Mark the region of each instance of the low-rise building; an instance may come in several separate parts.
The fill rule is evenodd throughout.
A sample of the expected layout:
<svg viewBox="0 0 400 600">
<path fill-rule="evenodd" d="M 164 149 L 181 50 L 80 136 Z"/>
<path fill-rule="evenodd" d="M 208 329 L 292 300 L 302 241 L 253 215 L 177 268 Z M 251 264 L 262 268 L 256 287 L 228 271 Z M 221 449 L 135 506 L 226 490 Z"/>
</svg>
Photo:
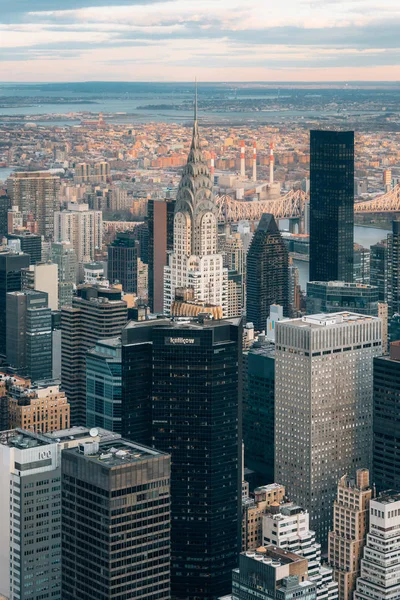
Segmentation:
<svg viewBox="0 0 400 600">
<path fill-rule="evenodd" d="M 285 494 L 285 487 L 277 483 L 271 484 L 259 487 L 254 490 L 254 497 L 245 497 L 242 501 L 242 551 L 254 549 L 262 545 L 262 520 L 264 515 L 271 505 L 279 504 L 283 501 Z"/>
</svg>

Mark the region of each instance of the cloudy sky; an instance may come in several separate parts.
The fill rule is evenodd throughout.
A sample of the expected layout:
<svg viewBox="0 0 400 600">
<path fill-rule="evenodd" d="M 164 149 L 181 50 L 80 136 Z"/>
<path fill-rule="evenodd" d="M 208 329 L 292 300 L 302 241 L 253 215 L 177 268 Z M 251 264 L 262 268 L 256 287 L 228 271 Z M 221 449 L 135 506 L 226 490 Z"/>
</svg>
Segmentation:
<svg viewBox="0 0 400 600">
<path fill-rule="evenodd" d="M 0 0 L 0 81 L 72 81 L 95 80 L 152 81 L 190 81 L 196 76 L 201 81 L 293 81 L 400 80 L 400 0 L 114 0 Z"/>
</svg>

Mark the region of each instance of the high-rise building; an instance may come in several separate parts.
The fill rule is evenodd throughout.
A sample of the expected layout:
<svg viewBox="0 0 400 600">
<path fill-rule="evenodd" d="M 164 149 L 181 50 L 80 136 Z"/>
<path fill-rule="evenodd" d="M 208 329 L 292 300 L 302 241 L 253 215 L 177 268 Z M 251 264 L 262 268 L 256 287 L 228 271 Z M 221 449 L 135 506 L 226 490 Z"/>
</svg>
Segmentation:
<svg viewBox="0 0 400 600">
<path fill-rule="evenodd" d="M 284 550 L 304 557 L 308 562 L 308 578 L 317 586 L 317 599 L 332 600 L 338 600 L 338 585 L 333 580 L 332 569 L 321 565 L 321 545 L 316 542 L 315 532 L 310 529 L 309 522 L 310 514 L 300 506 L 292 502 L 286 502 L 280 504 L 276 503 L 272 504 L 269 511 L 262 517 L 262 534 L 264 547 L 272 544 Z"/>
<path fill-rule="evenodd" d="M 102 288 L 94 286 L 80 286 L 77 291 L 78 295 L 73 298 L 72 307 L 66 306 L 61 309 L 61 381 L 71 406 L 71 423 L 76 426 L 85 423 L 86 417 L 86 354 L 88 349 L 95 347 L 98 340 L 119 336 L 127 320 L 127 305 L 121 298 L 121 291 L 113 288 Z"/>
<path fill-rule="evenodd" d="M 310 134 L 310 281 L 353 281 L 354 205 L 354 132 L 321 131 L 313 130 Z"/>
<path fill-rule="evenodd" d="M 370 284 L 370 249 L 364 247 L 357 243 L 354 244 L 353 267 L 353 279 L 354 283 L 366 284 Z"/>
<path fill-rule="evenodd" d="M 173 250 L 169 255 L 168 265 L 164 269 L 164 313 L 169 316 L 177 288 L 193 288 L 194 299 L 216 306 L 222 307 L 223 315 L 227 314 L 227 297 L 228 275 L 227 269 L 223 267 L 223 258 L 217 249 L 217 239 L 218 213 L 212 190 L 213 186 L 208 166 L 202 154 L 197 117 L 197 98 L 192 141 L 187 163 L 183 171 L 177 194 L 174 219 Z"/>
<path fill-rule="evenodd" d="M 0 190 L 0 236 L 5 236 L 8 232 L 8 213 L 10 206 L 10 200 L 9 196 L 5 195 Z"/>
<path fill-rule="evenodd" d="M 400 582 L 399 578 L 400 568 L 400 493 L 392 491 L 382 492 L 379 497 L 371 499 L 369 511 L 369 530 L 361 564 L 361 573 L 357 580 L 356 589 L 354 593 L 354 600 L 394 600 L 400 597 Z"/>
<path fill-rule="evenodd" d="M 295 498 L 310 513 L 312 529 L 316 531 L 318 541 L 323 545 L 327 543 L 338 479 L 345 473 L 364 466 L 370 469 L 372 460 L 372 414 L 373 358 L 381 354 L 381 321 L 377 318 L 344 312 L 340 313 L 314 315 L 276 323 L 275 378 L 275 480 L 284 482 L 289 495 Z"/>
<path fill-rule="evenodd" d="M 367 315 L 378 316 L 378 289 L 374 286 L 358 283 L 348 283 L 340 281 L 329 281 L 316 282 L 312 281 L 307 283 L 307 313 L 312 314 L 348 311 Z"/>
<path fill-rule="evenodd" d="M 52 239 L 54 226 L 54 215 L 60 205 L 59 198 L 60 182 L 60 178 L 44 171 L 42 172 L 15 172 L 7 181 L 7 189 L 11 199 L 11 204 L 18 207 L 23 214 L 32 214 L 34 220 L 38 226 L 38 233 L 48 239 Z"/>
<path fill-rule="evenodd" d="M 398 416 L 400 408 L 400 341 L 390 344 L 390 355 L 374 358 L 373 405 L 373 467 L 374 481 L 379 491 L 390 489 L 400 489 L 400 425 Z"/>
<path fill-rule="evenodd" d="M 339 600 L 353 600 L 353 595 L 360 570 L 360 563 L 368 529 L 369 503 L 372 497 L 372 490 L 369 486 L 369 469 L 358 469 L 355 479 L 345 475 L 339 480 L 336 499 L 334 503 L 333 530 L 329 532 L 329 563 L 333 570 L 334 578 L 339 587 Z"/>
<path fill-rule="evenodd" d="M 35 433 L 18 429 L 0 433 L 0 483 L 2 492 L 0 496 L 0 508 L 2 516 L 0 530 L 1 559 L 0 564 L 0 593 L 13 600 L 41 600 L 45 598 L 62 600 L 61 587 L 61 508 L 60 455 L 57 442 Z"/>
<path fill-rule="evenodd" d="M 46 292 L 48 296 L 48 305 L 51 310 L 58 310 L 58 266 L 54 263 L 39 263 L 22 269 L 21 273 L 22 279 L 22 290 L 33 290 Z"/>
<path fill-rule="evenodd" d="M 57 264 L 58 268 L 58 283 L 59 309 L 63 306 L 72 304 L 73 293 L 77 279 L 77 259 L 75 251 L 70 242 L 66 241 L 62 242 L 53 242 L 51 250 L 51 258 L 53 263 Z"/>
<path fill-rule="evenodd" d="M 47 385 L 43 385 L 24 387 L 17 384 L 11 384 L 8 389 L 9 407 L 9 417 L 10 429 L 19 428 L 43 434 L 57 430 L 69 428 L 70 422 L 70 408 L 68 401 L 64 392 L 59 390 L 60 386 L 54 383 Z"/>
<path fill-rule="evenodd" d="M 246 495 L 242 500 L 242 551 L 253 550 L 262 545 L 262 525 L 263 515 L 270 509 L 271 505 L 279 504 L 283 501 L 285 494 L 285 487 L 276 483 L 266 485 L 255 488 L 253 497 Z"/>
<path fill-rule="evenodd" d="M 152 408 L 153 446 L 171 454 L 171 514 L 173 526 L 171 537 L 172 568 L 171 573 L 172 597 L 188 599 L 211 600 L 231 590 L 231 571 L 236 565 L 241 543 L 241 414 L 241 344 L 242 334 L 241 319 L 184 324 L 172 323 L 168 326 L 153 328 Z"/>
<path fill-rule="evenodd" d="M 257 482 L 272 483 L 274 479 L 274 445 L 275 419 L 274 415 L 275 409 L 274 395 L 275 383 L 275 346 L 269 342 L 256 342 L 250 349 L 245 351 L 243 401 L 243 434 L 245 465 L 257 474 Z"/>
<path fill-rule="evenodd" d="M 117 283 L 121 284 L 124 292 L 137 294 L 138 288 L 138 250 L 139 244 L 133 232 L 117 232 L 117 236 L 113 243 L 108 248 L 108 278 L 111 284 Z"/>
<path fill-rule="evenodd" d="M 83 263 L 95 259 L 95 250 L 102 247 L 102 213 L 98 210 L 90 210 L 87 204 L 68 203 L 68 210 L 55 212 L 54 217 L 54 242 L 69 241 L 75 251 L 78 263 Z"/>
<path fill-rule="evenodd" d="M 164 285 L 164 268 L 168 263 L 167 252 L 173 250 L 174 215 L 175 211 L 175 200 L 167 198 L 163 200 L 159 199 L 149 199 L 147 207 L 148 243 L 148 288 L 149 304 L 152 311 L 158 313 L 163 313 Z M 147 260 L 141 257 L 144 262 Z"/>
<path fill-rule="evenodd" d="M 121 374 L 122 367 L 121 346 L 121 337 L 96 341 L 95 347 L 88 350 L 86 357 L 86 424 L 90 427 L 100 427 L 114 432 L 121 433 L 122 425 L 121 389 L 122 385 Z"/>
<path fill-rule="evenodd" d="M 170 457 L 158 451 L 123 440 L 114 440 L 107 442 L 91 442 L 63 451 L 62 464 L 62 522 L 63 526 L 62 543 L 62 600 L 124 600 L 128 598 L 147 600 L 170 600 Z"/>
<path fill-rule="evenodd" d="M 247 321 L 252 322 L 256 330 L 265 331 L 271 304 L 280 304 L 283 308 L 284 315 L 288 316 L 289 306 L 289 289 L 288 252 L 274 218 L 272 214 L 263 214 L 260 222 L 252 240 L 247 256 L 247 281 L 246 290 L 247 296 L 246 307 Z"/>
<path fill-rule="evenodd" d="M 233 570 L 232 594 L 219 600 L 269 600 L 273 599 L 282 600 L 316 600 L 316 586 L 308 580 L 307 560 L 300 556 L 272 546 L 258 548 L 256 552 L 245 552 L 239 555 L 239 567 Z"/>
<path fill-rule="evenodd" d="M 374 245 L 371 245 L 370 250 L 370 284 L 378 288 L 378 296 L 379 302 L 387 302 L 388 296 L 388 249 L 387 240 L 384 240 Z"/>
<path fill-rule="evenodd" d="M 26 254 L 29 254 L 30 258 L 30 264 L 34 265 L 41 262 L 42 258 L 42 240 L 40 235 L 33 234 L 29 231 L 25 231 L 20 233 L 12 233 L 7 235 L 8 240 L 18 240 L 20 243 L 20 250 Z"/>
<path fill-rule="evenodd" d="M 392 233 L 388 234 L 387 241 L 388 248 L 387 249 L 388 270 L 387 277 L 387 289 L 388 295 L 387 299 L 388 305 L 388 313 L 390 318 L 396 313 L 400 313 L 400 221 L 392 221 Z"/>
<path fill-rule="evenodd" d="M 0 355 L 6 356 L 6 305 L 7 293 L 21 290 L 22 286 L 21 269 L 29 267 L 30 261 L 29 255 L 10 251 L 0 252 Z"/>
<path fill-rule="evenodd" d="M 25 291 L 8 293 L 6 305 L 6 350 L 7 360 L 10 366 L 17 374 L 29 377 L 32 381 L 47 380 L 52 379 L 52 323 L 51 310 L 48 305 L 48 293 L 32 290 Z"/>
</svg>

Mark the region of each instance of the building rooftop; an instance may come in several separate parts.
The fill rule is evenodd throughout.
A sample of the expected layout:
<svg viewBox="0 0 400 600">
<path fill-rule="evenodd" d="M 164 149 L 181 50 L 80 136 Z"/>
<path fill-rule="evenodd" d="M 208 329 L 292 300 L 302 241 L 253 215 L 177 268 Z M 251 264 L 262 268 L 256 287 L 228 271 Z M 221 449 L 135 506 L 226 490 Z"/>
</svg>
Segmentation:
<svg viewBox="0 0 400 600">
<path fill-rule="evenodd" d="M 43 435 L 17 428 L 17 429 L 0 432 L 0 444 L 15 448 L 22 450 L 36 447 L 45 446 L 52 443 L 52 440 L 48 439 Z"/>
<path fill-rule="evenodd" d="M 316 328 L 339 325 L 352 325 L 356 323 L 363 323 L 375 321 L 379 321 L 378 317 L 376 317 L 343 311 L 342 312 L 334 313 L 309 315 L 301 318 L 285 320 L 285 321 L 278 322 L 277 326 L 285 326 L 289 325 L 299 327 Z"/>
<path fill-rule="evenodd" d="M 391 504 L 395 502 L 400 502 L 400 492 L 396 490 L 388 490 L 381 492 L 381 493 L 378 497 L 373 499 L 373 501 L 382 504 L 386 505 L 387 504 Z"/>
<path fill-rule="evenodd" d="M 98 441 L 84 442 L 74 448 L 63 450 L 68 454 L 78 454 L 85 460 L 99 464 L 109 469 L 122 466 L 129 463 L 134 463 L 154 457 L 166 456 L 166 454 L 157 450 L 130 442 L 119 437 L 119 439 L 99 443 Z"/>
<path fill-rule="evenodd" d="M 347 282 L 336 280 L 338 281 L 312 281 L 308 282 L 308 285 L 315 284 L 320 286 L 336 288 L 359 289 L 364 289 L 366 290 L 373 289 L 371 290 L 378 289 L 374 286 L 367 284 L 351 282 Z"/>
<path fill-rule="evenodd" d="M 55 431 L 50 433 L 42 434 L 46 437 L 55 441 L 61 441 L 85 439 L 89 437 L 104 442 L 118 440 L 121 438 L 120 434 L 112 432 L 108 430 L 100 428 L 90 428 L 82 426 L 76 426 L 71 428 Z"/>
</svg>

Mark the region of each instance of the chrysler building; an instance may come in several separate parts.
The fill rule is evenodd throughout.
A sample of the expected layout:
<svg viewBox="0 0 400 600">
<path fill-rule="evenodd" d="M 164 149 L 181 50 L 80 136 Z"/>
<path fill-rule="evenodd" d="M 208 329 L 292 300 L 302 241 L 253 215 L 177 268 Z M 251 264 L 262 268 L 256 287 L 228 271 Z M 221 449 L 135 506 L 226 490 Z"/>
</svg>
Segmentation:
<svg viewBox="0 0 400 600">
<path fill-rule="evenodd" d="M 169 256 L 169 263 L 164 269 L 164 312 L 169 315 L 175 296 L 176 288 L 193 289 L 195 300 L 222 307 L 223 312 L 226 316 L 227 302 L 228 270 L 223 267 L 223 258 L 217 249 L 218 225 L 217 210 L 212 191 L 212 183 L 208 166 L 202 155 L 200 144 L 197 116 L 197 89 L 196 91 L 193 134 L 187 163 L 184 168 L 177 194 L 174 219 L 174 241 L 173 250 Z"/>
</svg>

